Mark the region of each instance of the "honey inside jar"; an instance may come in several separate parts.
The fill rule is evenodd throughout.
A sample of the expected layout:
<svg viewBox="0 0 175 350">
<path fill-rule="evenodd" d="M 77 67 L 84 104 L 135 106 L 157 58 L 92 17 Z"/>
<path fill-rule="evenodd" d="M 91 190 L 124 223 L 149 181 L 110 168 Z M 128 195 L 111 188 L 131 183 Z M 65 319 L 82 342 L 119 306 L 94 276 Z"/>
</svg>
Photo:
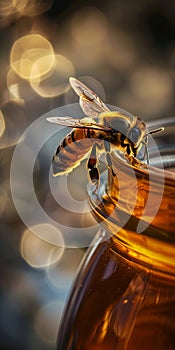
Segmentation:
<svg viewBox="0 0 175 350">
<path fill-rule="evenodd" d="M 174 172 L 175 158 L 175 148 L 174 139 L 175 119 L 164 120 L 165 132 L 157 136 L 158 152 L 153 147 L 149 149 L 150 159 L 150 165 L 140 163 L 128 162 L 117 153 L 112 156 L 114 176 L 109 172 L 102 174 L 100 187 L 96 191 L 90 187 L 89 195 L 90 204 L 96 219 L 100 223 L 101 232 L 96 239 L 93 247 L 89 249 L 73 287 L 64 315 L 58 336 L 58 350 L 65 350 L 141 350 L 175 349 L 175 252 L 175 176 Z"/>
</svg>

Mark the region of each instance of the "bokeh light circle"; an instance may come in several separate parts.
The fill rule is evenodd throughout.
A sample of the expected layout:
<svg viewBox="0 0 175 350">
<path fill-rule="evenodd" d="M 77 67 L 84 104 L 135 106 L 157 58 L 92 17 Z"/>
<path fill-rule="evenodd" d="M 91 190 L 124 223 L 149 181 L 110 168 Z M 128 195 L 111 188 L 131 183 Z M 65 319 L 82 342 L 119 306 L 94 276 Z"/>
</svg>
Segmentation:
<svg viewBox="0 0 175 350">
<path fill-rule="evenodd" d="M 55 62 L 54 50 L 50 42 L 43 36 L 39 34 L 30 34 L 22 37 L 16 40 L 13 45 L 11 51 L 10 56 L 10 60 L 11 66 L 16 73 L 22 78 L 30 80 L 33 79 L 43 76 L 49 72 L 52 68 Z M 50 61 L 47 60 L 47 65 L 45 64 L 42 68 L 44 69 L 35 70 L 32 75 L 33 64 L 34 65 L 36 61 L 46 56 L 50 56 Z"/>
<path fill-rule="evenodd" d="M 27 263 L 31 266 L 37 268 L 44 268 L 49 265 L 49 266 L 57 261 L 59 261 L 64 251 L 64 243 L 61 232 L 58 231 L 55 227 L 48 224 L 39 224 L 36 228 L 38 236 L 34 235 L 32 231 L 32 226 L 30 229 L 26 229 L 23 234 L 21 240 L 20 247 L 20 251 L 22 256 Z M 40 233 L 40 238 L 39 236 Z"/>
<path fill-rule="evenodd" d="M 42 71 L 46 71 L 48 66 L 52 65 L 53 55 L 50 55 L 41 57 L 37 60 L 35 62 L 32 67 L 30 79 L 30 83 L 35 92 L 39 94 L 40 96 L 49 98 L 57 96 L 62 94 L 66 92 L 70 87 L 68 83 L 69 76 L 74 76 L 75 72 L 73 64 L 65 57 L 62 55 L 54 55 L 54 63 L 49 73 L 46 77 L 42 78 Z"/>
<path fill-rule="evenodd" d="M 107 32 L 107 21 L 104 15 L 100 10 L 93 6 L 88 6 L 90 7 L 84 7 L 78 10 L 74 15 L 72 19 L 72 24 L 71 26 L 73 38 L 81 45 L 86 47 L 87 46 L 93 46 L 98 44 L 105 40 L 105 39 Z"/>
</svg>

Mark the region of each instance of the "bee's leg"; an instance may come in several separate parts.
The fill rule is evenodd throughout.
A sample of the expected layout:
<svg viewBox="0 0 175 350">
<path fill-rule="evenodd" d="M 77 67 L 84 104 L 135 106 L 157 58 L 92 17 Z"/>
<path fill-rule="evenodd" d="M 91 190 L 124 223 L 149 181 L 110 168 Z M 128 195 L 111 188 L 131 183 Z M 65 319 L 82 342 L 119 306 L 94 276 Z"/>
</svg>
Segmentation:
<svg viewBox="0 0 175 350">
<path fill-rule="evenodd" d="M 149 165 L 149 155 L 147 145 L 145 145 L 145 154 L 147 165 Z"/>
<path fill-rule="evenodd" d="M 114 176 L 116 175 L 113 170 L 112 162 L 110 153 L 111 151 L 110 143 L 108 141 L 104 141 L 104 146 L 106 153 L 106 159 L 107 165 L 113 176 Z"/>
<path fill-rule="evenodd" d="M 146 136 L 144 141 L 141 142 L 145 145 L 145 157 L 148 165 L 149 163 L 149 155 L 147 146 L 148 144 L 148 137 Z"/>
<path fill-rule="evenodd" d="M 141 149 L 143 145 L 144 147 L 144 149 L 142 158 L 140 158 L 138 159 L 142 161 L 146 160 L 146 162 L 149 166 L 149 155 L 147 146 L 148 144 L 148 139 L 146 135 L 145 140 L 142 140 L 142 141 L 138 150 L 140 150 L 140 147 Z"/>
<path fill-rule="evenodd" d="M 97 165 L 97 156 L 96 152 L 97 144 L 94 144 L 91 151 L 89 159 L 87 165 L 89 171 L 89 175 L 92 182 L 98 184 L 99 184 L 99 173 Z"/>
</svg>

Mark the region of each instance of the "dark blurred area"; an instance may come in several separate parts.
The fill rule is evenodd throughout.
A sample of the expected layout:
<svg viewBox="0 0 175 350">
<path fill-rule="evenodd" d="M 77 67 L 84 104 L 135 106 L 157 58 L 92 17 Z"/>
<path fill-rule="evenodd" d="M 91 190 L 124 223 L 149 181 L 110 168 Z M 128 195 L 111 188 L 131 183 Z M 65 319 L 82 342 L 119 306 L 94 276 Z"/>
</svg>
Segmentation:
<svg viewBox="0 0 175 350">
<path fill-rule="evenodd" d="M 69 76 L 75 76 L 88 85 L 108 103 L 119 106 L 133 114 L 139 115 L 146 121 L 174 116 L 175 102 L 174 96 L 175 92 L 175 5 L 173 1 L 156 0 L 152 1 L 126 0 L 91 1 L 17 0 L 0 0 L 0 45 L 1 49 L 0 60 L 0 177 L 1 181 L 0 196 L 1 239 L 0 252 L 1 261 L 0 316 L 0 339 L 1 349 L 50 350 L 55 348 L 55 340 L 62 311 L 73 279 L 86 249 L 82 244 L 73 242 L 68 246 L 59 244 L 64 238 L 64 232 L 55 233 L 54 228 L 46 222 L 38 221 L 27 227 L 20 217 L 13 203 L 10 186 L 10 167 L 15 148 L 26 129 L 42 115 L 57 107 L 77 102 L 77 97 L 70 88 L 68 80 Z M 89 210 L 79 211 L 79 206 L 86 205 L 87 196 L 86 189 L 88 180 L 85 163 L 68 176 L 67 188 L 73 199 L 71 210 L 68 196 L 65 196 L 64 178 L 55 179 L 53 185 L 64 204 L 58 204 L 51 194 L 48 181 L 51 158 L 60 138 L 55 137 L 43 146 L 37 156 L 34 168 L 34 185 L 37 198 L 43 209 L 63 226 L 69 229 L 78 230 L 81 238 L 81 229 L 87 228 L 89 243 L 98 229 Z M 30 212 L 30 189 L 19 181 L 16 186 L 22 205 L 29 205 L 25 210 Z M 21 172 L 27 173 L 27 161 L 32 149 L 28 147 L 21 156 Z M 37 236 L 33 232 L 34 225 L 42 233 Z M 35 136 L 39 138 L 43 129 L 38 128 Z M 59 137 L 64 137 L 67 131 L 63 131 Z M 24 170 L 24 158 L 26 163 Z"/>
</svg>

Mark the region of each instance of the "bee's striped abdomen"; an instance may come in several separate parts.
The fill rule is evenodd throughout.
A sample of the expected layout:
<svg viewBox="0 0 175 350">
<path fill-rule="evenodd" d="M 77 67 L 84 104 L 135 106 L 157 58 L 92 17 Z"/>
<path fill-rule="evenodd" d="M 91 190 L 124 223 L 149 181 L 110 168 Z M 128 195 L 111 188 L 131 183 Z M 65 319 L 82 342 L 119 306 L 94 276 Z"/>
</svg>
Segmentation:
<svg viewBox="0 0 175 350">
<path fill-rule="evenodd" d="M 73 129 L 71 133 L 66 136 L 60 145 L 59 145 L 55 154 L 53 157 L 53 164 L 52 162 L 53 170 L 53 175 L 56 176 L 71 172 L 74 168 L 78 166 L 82 160 L 86 157 L 87 154 L 90 150 L 94 142 L 92 138 L 96 138 L 95 133 L 93 129 Z"/>
</svg>

